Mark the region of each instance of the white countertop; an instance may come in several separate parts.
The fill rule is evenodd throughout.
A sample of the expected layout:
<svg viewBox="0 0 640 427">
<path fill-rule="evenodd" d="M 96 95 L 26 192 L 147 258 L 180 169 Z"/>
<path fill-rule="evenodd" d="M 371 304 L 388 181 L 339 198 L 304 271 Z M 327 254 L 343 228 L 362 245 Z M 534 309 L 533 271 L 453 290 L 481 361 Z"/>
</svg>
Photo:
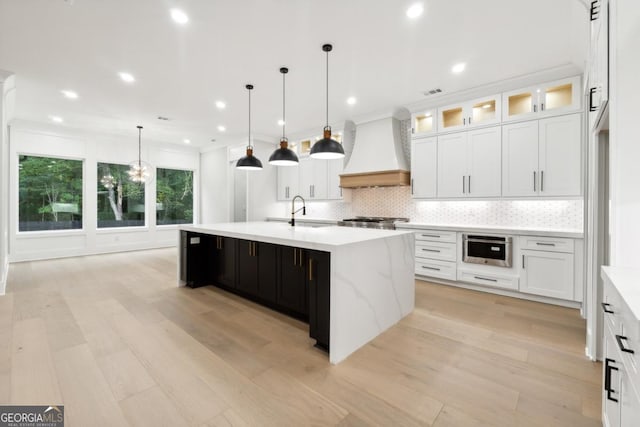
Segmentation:
<svg viewBox="0 0 640 427">
<path fill-rule="evenodd" d="M 301 216 L 298 214 L 295 219 L 297 223 L 299 222 L 303 223 L 320 224 L 331 224 L 336 225 L 339 220 L 331 219 L 312 218 L 305 216 Z M 275 222 L 288 222 L 291 218 L 279 217 L 269 217 L 265 220 Z"/>
<path fill-rule="evenodd" d="M 332 226 L 320 227 L 291 227 L 288 223 L 274 222 L 245 222 L 243 223 L 223 223 L 196 225 L 182 225 L 179 229 L 190 231 L 249 240 L 255 240 L 270 243 L 329 251 L 337 247 L 403 235 L 413 233 L 408 230 L 381 230 L 347 227 Z"/>
<path fill-rule="evenodd" d="M 525 235 L 558 237 L 575 238 L 583 239 L 584 235 L 582 230 L 573 230 L 545 228 L 519 227 L 512 226 L 510 227 L 474 225 L 444 224 L 433 224 L 425 223 L 410 222 L 406 223 L 396 223 L 397 229 L 429 229 L 436 230 L 459 231 L 492 232 Z"/>
<path fill-rule="evenodd" d="M 640 321 L 640 288 L 639 284 L 640 280 L 640 269 L 607 266 L 603 266 L 602 269 L 604 279 L 608 278 L 624 300 L 636 319 L 636 320 Z"/>
</svg>

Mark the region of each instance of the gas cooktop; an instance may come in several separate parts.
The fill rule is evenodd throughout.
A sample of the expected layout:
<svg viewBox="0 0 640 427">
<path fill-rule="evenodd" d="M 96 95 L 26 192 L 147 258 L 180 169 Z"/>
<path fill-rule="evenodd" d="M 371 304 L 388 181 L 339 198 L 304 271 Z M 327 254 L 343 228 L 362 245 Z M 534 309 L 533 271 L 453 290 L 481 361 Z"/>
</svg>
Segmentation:
<svg viewBox="0 0 640 427">
<path fill-rule="evenodd" d="M 373 217 L 357 216 L 354 218 L 344 219 L 338 222 L 337 226 L 345 226 L 365 228 L 384 229 L 388 229 L 392 230 L 396 228 L 395 225 L 396 222 L 407 222 L 410 220 L 407 218 L 381 217 Z"/>
</svg>

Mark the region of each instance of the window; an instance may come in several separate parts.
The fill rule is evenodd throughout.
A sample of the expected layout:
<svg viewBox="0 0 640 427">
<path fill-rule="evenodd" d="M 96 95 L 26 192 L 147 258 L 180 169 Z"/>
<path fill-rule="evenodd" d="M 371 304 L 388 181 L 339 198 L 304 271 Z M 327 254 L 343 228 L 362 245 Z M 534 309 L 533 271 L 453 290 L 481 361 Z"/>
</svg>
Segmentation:
<svg viewBox="0 0 640 427">
<path fill-rule="evenodd" d="M 83 162 L 79 160 L 73 160 L 35 156 L 19 155 L 19 193 L 18 197 L 19 211 L 18 219 L 19 223 L 19 231 L 33 231 L 75 229 L 82 229 Z"/>
<path fill-rule="evenodd" d="M 145 183 L 134 183 L 128 179 L 129 166 L 125 165 L 105 163 L 98 163 L 97 168 L 98 173 L 97 178 L 97 228 L 145 226 Z"/>
<path fill-rule="evenodd" d="M 157 175 L 156 215 L 157 225 L 193 223 L 193 171 L 157 168 Z"/>
</svg>

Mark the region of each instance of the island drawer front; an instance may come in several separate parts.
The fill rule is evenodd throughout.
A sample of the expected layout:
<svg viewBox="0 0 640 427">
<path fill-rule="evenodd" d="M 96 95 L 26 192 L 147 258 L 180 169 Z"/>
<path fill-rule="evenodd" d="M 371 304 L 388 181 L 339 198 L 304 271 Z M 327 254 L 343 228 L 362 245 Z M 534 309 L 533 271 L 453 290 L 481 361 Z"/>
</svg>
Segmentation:
<svg viewBox="0 0 640 427">
<path fill-rule="evenodd" d="M 415 246 L 416 250 L 416 258 L 425 258 L 449 261 L 457 261 L 456 243 L 450 243 L 428 242 L 418 241 Z"/>
<path fill-rule="evenodd" d="M 456 241 L 456 231 L 424 230 L 415 233 L 415 237 L 416 241 L 444 242 L 455 243 Z"/>
<path fill-rule="evenodd" d="M 632 311 L 628 307 L 626 302 L 622 301 L 622 307 L 620 319 L 620 331 L 616 336 L 616 343 L 620 351 L 627 372 L 632 383 L 636 384 L 640 384 L 640 335 L 639 320 L 635 318 Z"/>
<path fill-rule="evenodd" d="M 456 263 L 452 262 L 418 258 L 415 265 L 415 274 L 422 276 L 432 277 L 454 281 L 456 280 Z"/>
<path fill-rule="evenodd" d="M 604 281 L 603 294 L 603 303 L 602 307 L 605 326 L 609 328 L 612 334 L 612 335 L 621 334 L 621 320 L 623 309 L 622 299 L 615 288 L 607 281 Z"/>
<path fill-rule="evenodd" d="M 566 238 L 538 237 L 539 236 L 520 236 L 520 243 L 521 249 L 540 250 L 555 252 L 559 252 L 574 253 L 574 240 Z"/>
<path fill-rule="evenodd" d="M 518 290 L 518 277 L 506 276 L 501 276 L 464 270 L 458 270 L 457 277 L 459 281 L 488 286 L 514 290 Z"/>
</svg>

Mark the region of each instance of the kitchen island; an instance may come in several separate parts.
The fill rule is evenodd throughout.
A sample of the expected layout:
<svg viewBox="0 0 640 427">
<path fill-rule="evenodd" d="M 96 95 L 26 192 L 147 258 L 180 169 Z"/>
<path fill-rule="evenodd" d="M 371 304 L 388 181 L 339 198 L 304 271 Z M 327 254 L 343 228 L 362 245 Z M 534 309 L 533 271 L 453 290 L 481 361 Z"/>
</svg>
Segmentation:
<svg viewBox="0 0 640 427">
<path fill-rule="evenodd" d="M 329 361 L 335 365 L 413 311 L 415 298 L 414 263 L 414 235 L 412 231 L 360 229 L 333 226 L 323 227 L 292 227 L 288 224 L 268 222 L 251 222 L 247 223 L 225 223 L 180 227 L 180 240 L 178 286 L 212 284 L 310 322 L 310 336 L 317 340 L 317 346 L 329 351 Z"/>
</svg>

